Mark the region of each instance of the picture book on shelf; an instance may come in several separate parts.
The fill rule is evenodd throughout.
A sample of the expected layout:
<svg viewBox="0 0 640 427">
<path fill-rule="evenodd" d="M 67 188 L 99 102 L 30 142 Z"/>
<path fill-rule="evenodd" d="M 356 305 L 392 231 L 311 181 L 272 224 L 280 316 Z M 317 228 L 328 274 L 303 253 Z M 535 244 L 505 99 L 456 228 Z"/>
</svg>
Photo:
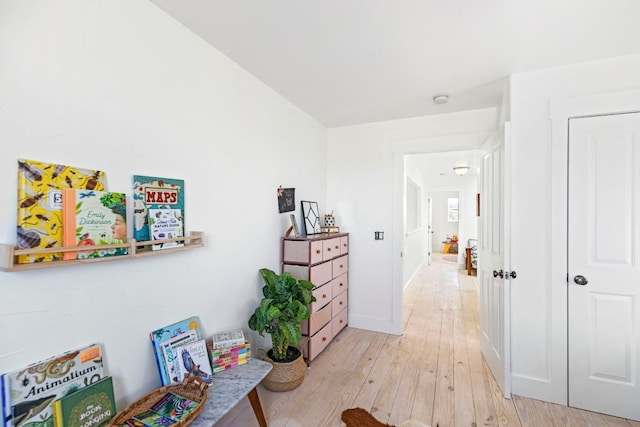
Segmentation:
<svg viewBox="0 0 640 427">
<path fill-rule="evenodd" d="M 62 188 L 72 188 L 99 191 L 106 190 L 106 177 L 104 172 L 100 171 L 64 165 L 24 159 L 18 159 L 18 202 L 17 225 L 17 247 L 21 249 L 41 249 L 59 247 L 63 245 L 62 212 Z M 57 261 L 63 258 L 62 253 L 50 253 L 18 256 L 18 263 L 23 264 L 27 263 Z"/>
<path fill-rule="evenodd" d="M 184 230 L 184 180 L 140 175 L 133 175 L 133 238 L 140 242 L 152 240 L 149 228 L 148 215 L 148 209 L 179 209 Z"/>
<path fill-rule="evenodd" d="M 199 403 L 186 398 L 185 397 L 168 392 L 154 404 L 150 408 L 150 410 L 174 420 L 179 421 L 191 413 L 198 407 Z"/>
<path fill-rule="evenodd" d="M 210 384 L 212 381 L 212 369 L 205 340 L 200 340 L 185 344 L 175 349 L 179 363 L 179 374 L 178 378 L 180 382 L 189 377 L 198 376 L 206 383 Z"/>
<path fill-rule="evenodd" d="M 17 427 L 34 423 L 45 423 L 53 426 L 52 407 L 54 401 L 97 381 L 104 377 L 104 369 L 101 348 L 99 344 L 93 344 L 63 353 L 41 361 L 4 374 L 0 377 L 2 384 L 3 406 L 3 416 L 7 427 Z"/>
<path fill-rule="evenodd" d="M 164 360 L 164 356 L 161 344 L 170 339 L 186 332 L 195 331 L 198 340 L 203 338 L 201 324 L 198 316 L 193 316 L 183 320 L 163 327 L 150 332 L 150 338 L 154 353 L 162 385 L 166 385 L 170 384 L 170 380 L 168 370 Z"/>
<path fill-rule="evenodd" d="M 220 349 L 229 348 L 237 345 L 241 345 L 245 344 L 245 339 L 243 331 L 241 329 L 233 331 L 214 333 L 212 338 L 213 344 L 213 349 Z"/>
<path fill-rule="evenodd" d="M 179 209 L 155 208 L 148 208 L 148 224 L 151 237 L 151 240 L 157 240 L 170 239 L 184 236 L 184 229 L 182 219 L 182 211 Z M 184 246 L 184 240 L 157 244 L 152 244 L 152 250 L 166 249 L 176 247 L 180 247 Z"/>
<path fill-rule="evenodd" d="M 116 410 L 112 377 L 108 376 L 96 382 L 76 391 L 64 396 L 53 402 L 52 410 L 53 408 L 54 427 L 83 427 L 87 426 L 96 427 L 101 427 L 107 425 L 111 419 L 116 415 Z"/>
<path fill-rule="evenodd" d="M 190 330 L 171 338 L 159 344 L 163 353 L 165 366 L 168 374 L 170 383 L 177 383 L 183 380 L 179 378 L 180 374 L 179 356 L 175 349 L 181 345 L 190 342 L 198 340 L 197 332 L 194 330 Z"/>
<path fill-rule="evenodd" d="M 126 195 L 122 193 L 87 190 L 63 189 L 62 193 L 63 213 L 63 242 L 65 246 L 84 246 L 122 244 L 127 242 L 126 211 Z M 65 252 L 64 259 L 79 259 L 96 258 L 108 256 L 126 255 L 128 251 L 127 247 L 89 250 L 91 251 Z"/>
</svg>

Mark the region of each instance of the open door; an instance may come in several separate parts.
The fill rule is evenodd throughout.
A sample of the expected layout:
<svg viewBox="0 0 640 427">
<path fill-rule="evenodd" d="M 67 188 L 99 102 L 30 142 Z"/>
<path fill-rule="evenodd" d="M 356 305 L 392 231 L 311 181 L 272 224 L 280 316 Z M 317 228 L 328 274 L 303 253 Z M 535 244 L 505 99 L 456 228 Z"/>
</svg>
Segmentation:
<svg viewBox="0 0 640 427">
<path fill-rule="evenodd" d="M 433 222 L 432 211 L 432 200 L 430 192 L 427 198 L 427 265 L 431 265 L 432 261 L 433 243 L 433 231 L 432 227 Z"/>
<path fill-rule="evenodd" d="M 516 273 L 509 270 L 509 205 L 507 185 L 508 181 L 508 138 L 509 122 L 486 144 L 486 154 L 483 158 L 481 171 L 480 194 L 480 213 L 478 247 L 478 275 L 480 311 L 480 344 L 482 353 L 498 384 L 506 397 L 510 397 L 510 318 L 509 314 L 510 300 L 509 286 L 511 280 L 516 277 Z"/>
</svg>

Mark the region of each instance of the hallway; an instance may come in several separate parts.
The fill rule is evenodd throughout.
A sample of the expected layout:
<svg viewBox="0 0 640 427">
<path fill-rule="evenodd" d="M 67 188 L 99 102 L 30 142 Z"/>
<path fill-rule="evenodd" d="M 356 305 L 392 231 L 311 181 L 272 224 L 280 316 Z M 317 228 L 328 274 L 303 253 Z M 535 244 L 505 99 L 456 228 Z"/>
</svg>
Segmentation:
<svg viewBox="0 0 640 427">
<path fill-rule="evenodd" d="M 555 427 L 573 426 L 580 427 L 640 427 L 640 423 L 515 396 L 510 400 L 503 398 L 480 353 L 478 341 L 478 305 L 476 277 L 467 275 L 465 270 L 458 270 L 456 263 L 442 259 L 442 253 L 434 253 L 432 266 L 421 268 L 404 292 L 404 335 L 396 336 L 347 327 L 311 365 L 303 384 L 295 390 L 285 393 L 271 392 L 260 386 L 258 390 L 268 424 L 273 427 L 289 426 L 293 427 L 340 426 L 340 414 L 346 408 L 361 407 L 371 412 L 381 422 L 396 425 L 408 419 L 414 419 L 433 426 L 448 427 L 490 426 Z M 247 398 L 235 410 L 220 422 L 218 426 L 257 426 Z"/>
</svg>

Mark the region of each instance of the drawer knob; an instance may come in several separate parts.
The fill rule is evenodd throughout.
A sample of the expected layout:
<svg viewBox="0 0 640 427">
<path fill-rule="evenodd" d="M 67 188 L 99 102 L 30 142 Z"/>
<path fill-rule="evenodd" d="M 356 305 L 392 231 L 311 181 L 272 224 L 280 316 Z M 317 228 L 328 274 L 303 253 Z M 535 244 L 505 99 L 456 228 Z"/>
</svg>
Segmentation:
<svg viewBox="0 0 640 427">
<path fill-rule="evenodd" d="M 339 301 L 339 305 L 343 305 L 343 301 Z"/>
<path fill-rule="evenodd" d="M 323 299 L 327 298 L 327 296 L 328 295 L 324 294 L 322 296 Z"/>
<path fill-rule="evenodd" d="M 343 285 L 343 283 L 340 283 L 339 286 L 342 287 Z"/>
<path fill-rule="evenodd" d="M 347 247 L 347 246 L 346 242 L 344 245 L 343 243 L 343 247 Z"/>
<path fill-rule="evenodd" d="M 340 324 L 344 323 L 342 319 L 340 319 L 339 322 Z"/>
<path fill-rule="evenodd" d="M 339 250 L 339 246 L 335 246 L 336 251 L 338 248 Z"/>
<path fill-rule="evenodd" d="M 326 337 L 322 337 L 322 340 L 323 342 L 328 340 L 327 339 Z"/>
<path fill-rule="evenodd" d="M 319 254 L 322 252 L 318 249 L 317 251 L 316 249 L 316 253 Z"/>
<path fill-rule="evenodd" d="M 330 246 L 328 249 L 327 247 L 327 251 L 330 252 L 331 250 Z"/>
<path fill-rule="evenodd" d="M 339 267 L 340 269 L 344 268 L 344 267 L 341 263 Z"/>
</svg>

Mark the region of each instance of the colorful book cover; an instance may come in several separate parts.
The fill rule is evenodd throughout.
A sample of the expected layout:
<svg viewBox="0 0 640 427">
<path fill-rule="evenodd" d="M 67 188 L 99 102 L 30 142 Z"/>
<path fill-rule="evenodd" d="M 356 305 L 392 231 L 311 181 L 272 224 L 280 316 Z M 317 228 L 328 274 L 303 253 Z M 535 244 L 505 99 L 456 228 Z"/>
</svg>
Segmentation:
<svg viewBox="0 0 640 427">
<path fill-rule="evenodd" d="M 213 336 L 213 349 L 221 349 L 233 347 L 233 346 L 245 344 L 245 339 L 244 334 L 242 330 L 237 330 L 233 331 L 216 333 Z"/>
<path fill-rule="evenodd" d="M 151 427 L 162 427 L 169 426 L 178 422 L 170 418 L 157 413 L 151 410 L 148 410 L 144 412 L 134 416 L 133 418 L 141 422 L 146 426 Z"/>
<path fill-rule="evenodd" d="M 133 238 L 140 242 L 151 241 L 148 219 L 148 209 L 155 208 L 176 209 L 180 209 L 183 226 L 184 224 L 184 181 L 179 179 L 134 175 L 133 180 Z"/>
<path fill-rule="evenodd" d="M 182 219 L 182 209 L 148 208 L 148 224 L 151 237 L 151 240 L 157 240 L 170 239 L 184 236 L 184 229 Z M 173 242 L 154 244 L 152 246 L 152 250 L 158 250 L 184 246 L 184 241 L 175 241 Z"/>
<path fill-rule="evenodd" d="M 151 410 L 159 414 L 170 418 L 174 420 L 179 421 L 195 410 L 198 407 L 199 403 L 178 395 L 171 393 L 166 393 L 160 400 L 150 407 Z"/>
<path fill-rule="evenodd" d="M 9 396 L 8 409 L 5 413 L 6 417 L 5 424 L 9 427 L 20 427 L 29 423 L 53 425 L 52 410 L 52 405 L 54 401 L 97 381 L 104 377 L 104 369 L 101 348 L 99 344 L 94 344 L 67 352 L 30 365 L 3 375 L 4 396 Z"/>
<path fill-rule="evenodd" d="M 122 193 L 68 189 L 64 189 L 62 193 L 63 207 L 63 242 L 65 246 L 86 246 L 116 244 L 126 243 L 127 239 L 126 214 L 126 196 Z M 108 256 L 126 255 L 129 249 L 125 247 L 76 252 L 64 252 L 64 259 L 79 259 L 96 258 Z"/>
<path fill-rule="evenodd" d="M 180 381 L 190 377 L 197 376 L 201 378 L 206 383 L 210 384 L 212 381 L 212 369 L 205 340 L 200 340 L 194 342 L 185 344 L 174 349 L 178 356 L 180 373 L 179 378 Z"/>
<path fill-rule="evenodd" d="M 23 159 L 18 159 L 18 204 L 17 227 L 17 247 L 21 249 L 42 249 L 58 247 L 63 245 L 62 224 L 62 204 L 61 189 L 66 188 L 72 188 L 101 191 L 106 189 L 106 177 L 104 172 L 70 166 Z M 18 256 L 18 263 L 46 262 L 60 260 L 64 257 L 61 253 L 45 253 L 47 254 L 24 255 Z"/>
<path fill-rule="evenodd" d="M 86 427 L 84 426 L 101 427 L 107 425 L 111 419 L 115 416 L 116 410 L 112 377 L 108 376 L 94 383 L 61 398 L 53 402 L 54 427 Z"/>
<path fill-rule="evenodd" d="M 170 384 L 170 380 L 166 365 L 165 367 L 164 356 L 160 344 L 175 336 L 191 330 L 196 331 L 198 339 L 202 339 L 202 331 L 199 318 L 196 315 L 191 317 L 167 326 L 158 329 L 150 333 L 150 338 L 162 384 L 162 385 L 166 385 Z"/>
<path fill-rule="evenodd" d="M 179 355 L 175 352 L 175 348 L 186 343 L 198 340 L 197 332 L 194 330 L 190 330 L 169 339 L 159 344 L 163 352 L 165 365 L 171 383 L 177 383 L 183 381 L 179 377 Z"/>
</svg>

